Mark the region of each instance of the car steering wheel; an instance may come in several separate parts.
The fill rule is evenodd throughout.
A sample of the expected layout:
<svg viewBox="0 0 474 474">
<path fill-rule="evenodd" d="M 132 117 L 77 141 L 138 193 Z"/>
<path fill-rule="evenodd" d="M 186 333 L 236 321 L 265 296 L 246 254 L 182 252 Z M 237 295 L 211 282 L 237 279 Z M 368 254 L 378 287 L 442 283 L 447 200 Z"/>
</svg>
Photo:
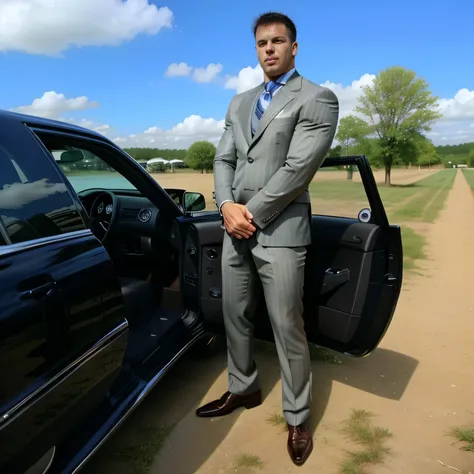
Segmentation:
<svg viewBox="0 0 474 474">
<path fill-rule="evenodd" d="M 94 200 L 90 212 L 90 219 L 92 230 L 95 236 L 103 243 L 108 237 L 113 224 L 115 222 L 117 214 L 117 201 L 116 197 L 113 193 L 106 191 L 101 191 L 98 196 Z"/>
</svg>

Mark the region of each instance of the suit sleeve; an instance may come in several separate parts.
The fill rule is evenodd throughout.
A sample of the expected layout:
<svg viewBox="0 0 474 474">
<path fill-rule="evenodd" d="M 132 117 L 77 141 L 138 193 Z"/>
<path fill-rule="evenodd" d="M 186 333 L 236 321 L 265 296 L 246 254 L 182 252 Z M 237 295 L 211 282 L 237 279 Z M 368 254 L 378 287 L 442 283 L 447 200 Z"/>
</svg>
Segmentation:
<svg viewBox="0 0 474 474">
<path fill-rule="evenodd" d="M 217 206 L 220 209 L 223 202 L 228 201 L 234 201 L 232 189 L 237 159 L 236 149 L 234 140 L 231 109 L 233 105 L 233 98 L 226 113 L 225 121 L 224 132 L 218 144 L 213 164 L 215 196 Z"/>
<path fill-rule="evenodd" d="M 262 230 L 281 213 L 290 203 L 307 189 L 315 174 L 321 165 L 333 141 L 337 126 L 339 114 L 339 106 L 337 97 L 330 89 L 324 88 L 304 103 L 291 140 L 286 160 L 284 164 L 270 179 L 267 183 L 247 204 L 248 210 L 252 213 L 254 223 Z"/>
</svg>

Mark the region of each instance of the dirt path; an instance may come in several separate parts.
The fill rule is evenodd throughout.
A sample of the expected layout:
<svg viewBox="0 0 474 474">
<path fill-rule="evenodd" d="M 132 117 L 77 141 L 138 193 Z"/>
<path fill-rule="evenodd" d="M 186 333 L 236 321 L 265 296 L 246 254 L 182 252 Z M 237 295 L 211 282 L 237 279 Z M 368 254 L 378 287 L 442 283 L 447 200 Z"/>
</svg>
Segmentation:
<svg viewBox="0 0 474 474">
<path fill-rule="evenodd" d="M 134 472 L 113 457 L 120 448 L 147 441 L 140 433 L 141 425 L 177 423 L 165 442 L 151 469 L 151 474 L 229 474 L 235 472 L 340 474 L 340 464 L 346 457 L 346 451 L 358 448 L 341 436 L 341 421 L 349 416 L 352 409 L 366 409 L 376 414 L 375 424 L 390 430 L 394 436 L 388 443 L 394 453 L 384 463 L 368 471 L 377 474 L 448 474 L 457 472 L 441 465 L 438 460 L 465 473 L 474 472 L 474 453 L 462 452 L 447 434 L 450 428 L 474 422 L 474 298 L 472 270 L 474 266 L 474 198 L 462 175 L 458 173 L 444 210 L 435 224 L 430 226 L 427 249 L 428 259 L 423 266 L 423 276 L 411 275 L 406 279 L 394 320 L 380 348 L 370 356 L 361 360 L 341 359 L 341 363 L 331 364 L 313 361 L 313 422 L 316 427 L 314 453 L 303 467 L 298 468 L 290 462 L 286 449 L 286 434 L 280 426 L 274 426 L 266 421 L 272 413 L 281 413 L 281 390 L 278 361 L 273 355 L 257 355 L 257 362 L 261 375 L 265 400 L 262 406 L 219 419 L 203 420 L 195 417 L 194 410 L 201 403 L 220 395 L 227 387 L 226 359 L 223 353 L 207 361 L 184 359 L 146 400 L 140 408 L 88 466 L 85 472 L 89 474 L 114 472 L 118 474 Z M 259 469 L 243 471 L 233 467 L 235 457 L 242 453 L 259 456 L 264 465 Z M 137 450 L 136 459 L 143 459 L 143 446 Z"/>
<path fill-rule="evenodd" d="M 474 471 L 474 454 L 460 451 L 445 434 L 450 428 L 474 421 L 474 304 L 472 272 L 474 265 L 474 200 L 462 174 L 458 174 L 444 211 L 432 229 L 427 250 L 429 257 L 423 276 L 413 277 L 406 282 L 394 321 L 379 350 L 364 360 L 344 360 L 341 365 L 314 364 L 314 411 L 317 425 L 314 452 L 303 468 L 296 468 L 289 461 L 285 446 L 286 434 L 266 421 L 271 412 L 279 412 L 281 391 L 276 361 L 270 357 L 259 357 L 258 362 L 261 369 L 267 394 L 263 406 L 251 411 L 242 412 L 230 418 L 210 421 L 196 419 L 192 410 L 183 418 L 167 441 L 152 471 L 156 474 L 226 473 L 234 471 L 232 464 L 237 454 L 245 453 L 258 455 L 265 465 L 258 472 L 279 473 L 308 472 L 337 473 L 346 449 L 352 449 L 339 433 L 341 420 L 349 415 L 352 409 L 367 409 L 377 414 L 376 423 L 391 430 L 394 436 L 390 443 L 394 453 L 385 464 L 374 469 L 378 473 L 439 473 L 456 472 L 440 465 L 439 460 L 464 472 Z M 203 399 L 211 399 L 227 387 L 225 370 L 217 379 Z"/>
</svg>

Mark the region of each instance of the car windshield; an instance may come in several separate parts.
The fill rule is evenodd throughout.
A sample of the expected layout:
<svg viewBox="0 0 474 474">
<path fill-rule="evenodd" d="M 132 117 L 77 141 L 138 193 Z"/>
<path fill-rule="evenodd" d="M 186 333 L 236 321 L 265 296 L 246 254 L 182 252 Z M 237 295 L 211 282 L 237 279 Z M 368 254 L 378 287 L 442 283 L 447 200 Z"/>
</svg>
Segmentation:
<svg viewBox="0 0 474 474">
<path fill-rule="evenodd" d="M 50 151 L 54 158 L 73 187 L 76 193 L 89 189 L 95 188 L 108 189 L 137 189 L 129 181 L 100 158 L 87 150 L 71 147 L 67 149 L 55 149 Z"/>
</svg>

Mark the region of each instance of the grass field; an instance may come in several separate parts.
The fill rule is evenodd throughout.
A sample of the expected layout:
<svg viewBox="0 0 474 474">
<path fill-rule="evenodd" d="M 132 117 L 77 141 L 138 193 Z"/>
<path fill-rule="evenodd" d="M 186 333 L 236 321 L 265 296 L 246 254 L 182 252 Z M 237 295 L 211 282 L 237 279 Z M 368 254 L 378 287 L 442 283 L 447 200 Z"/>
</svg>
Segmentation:
<svg viewBox="0 0 474 474">
<path fill-rule="evenodd" d="M 379 185 L 379 191 L 390 221 L 395 222 L 415 221 L 432 222 L 436 219 L 445 202 L 447 195 L 453 184 L 456 170 L 442 170 L 414 183 L 389 186 Z M 313 213 L 319 214 L 349 217 L 355 217 L 363 207 L 369 207 L 365 191 L 360 182 L 344 180 L 324 180 L 318 181 L 317 179 L 310 184 L 310 192 L 312 200 Z"/>
<path fill-rule="evenodd" d="M 474 170 L 470 169 L 463 169 L 463 175 L 469 185 L 474 192 Z"/>
</svg>

